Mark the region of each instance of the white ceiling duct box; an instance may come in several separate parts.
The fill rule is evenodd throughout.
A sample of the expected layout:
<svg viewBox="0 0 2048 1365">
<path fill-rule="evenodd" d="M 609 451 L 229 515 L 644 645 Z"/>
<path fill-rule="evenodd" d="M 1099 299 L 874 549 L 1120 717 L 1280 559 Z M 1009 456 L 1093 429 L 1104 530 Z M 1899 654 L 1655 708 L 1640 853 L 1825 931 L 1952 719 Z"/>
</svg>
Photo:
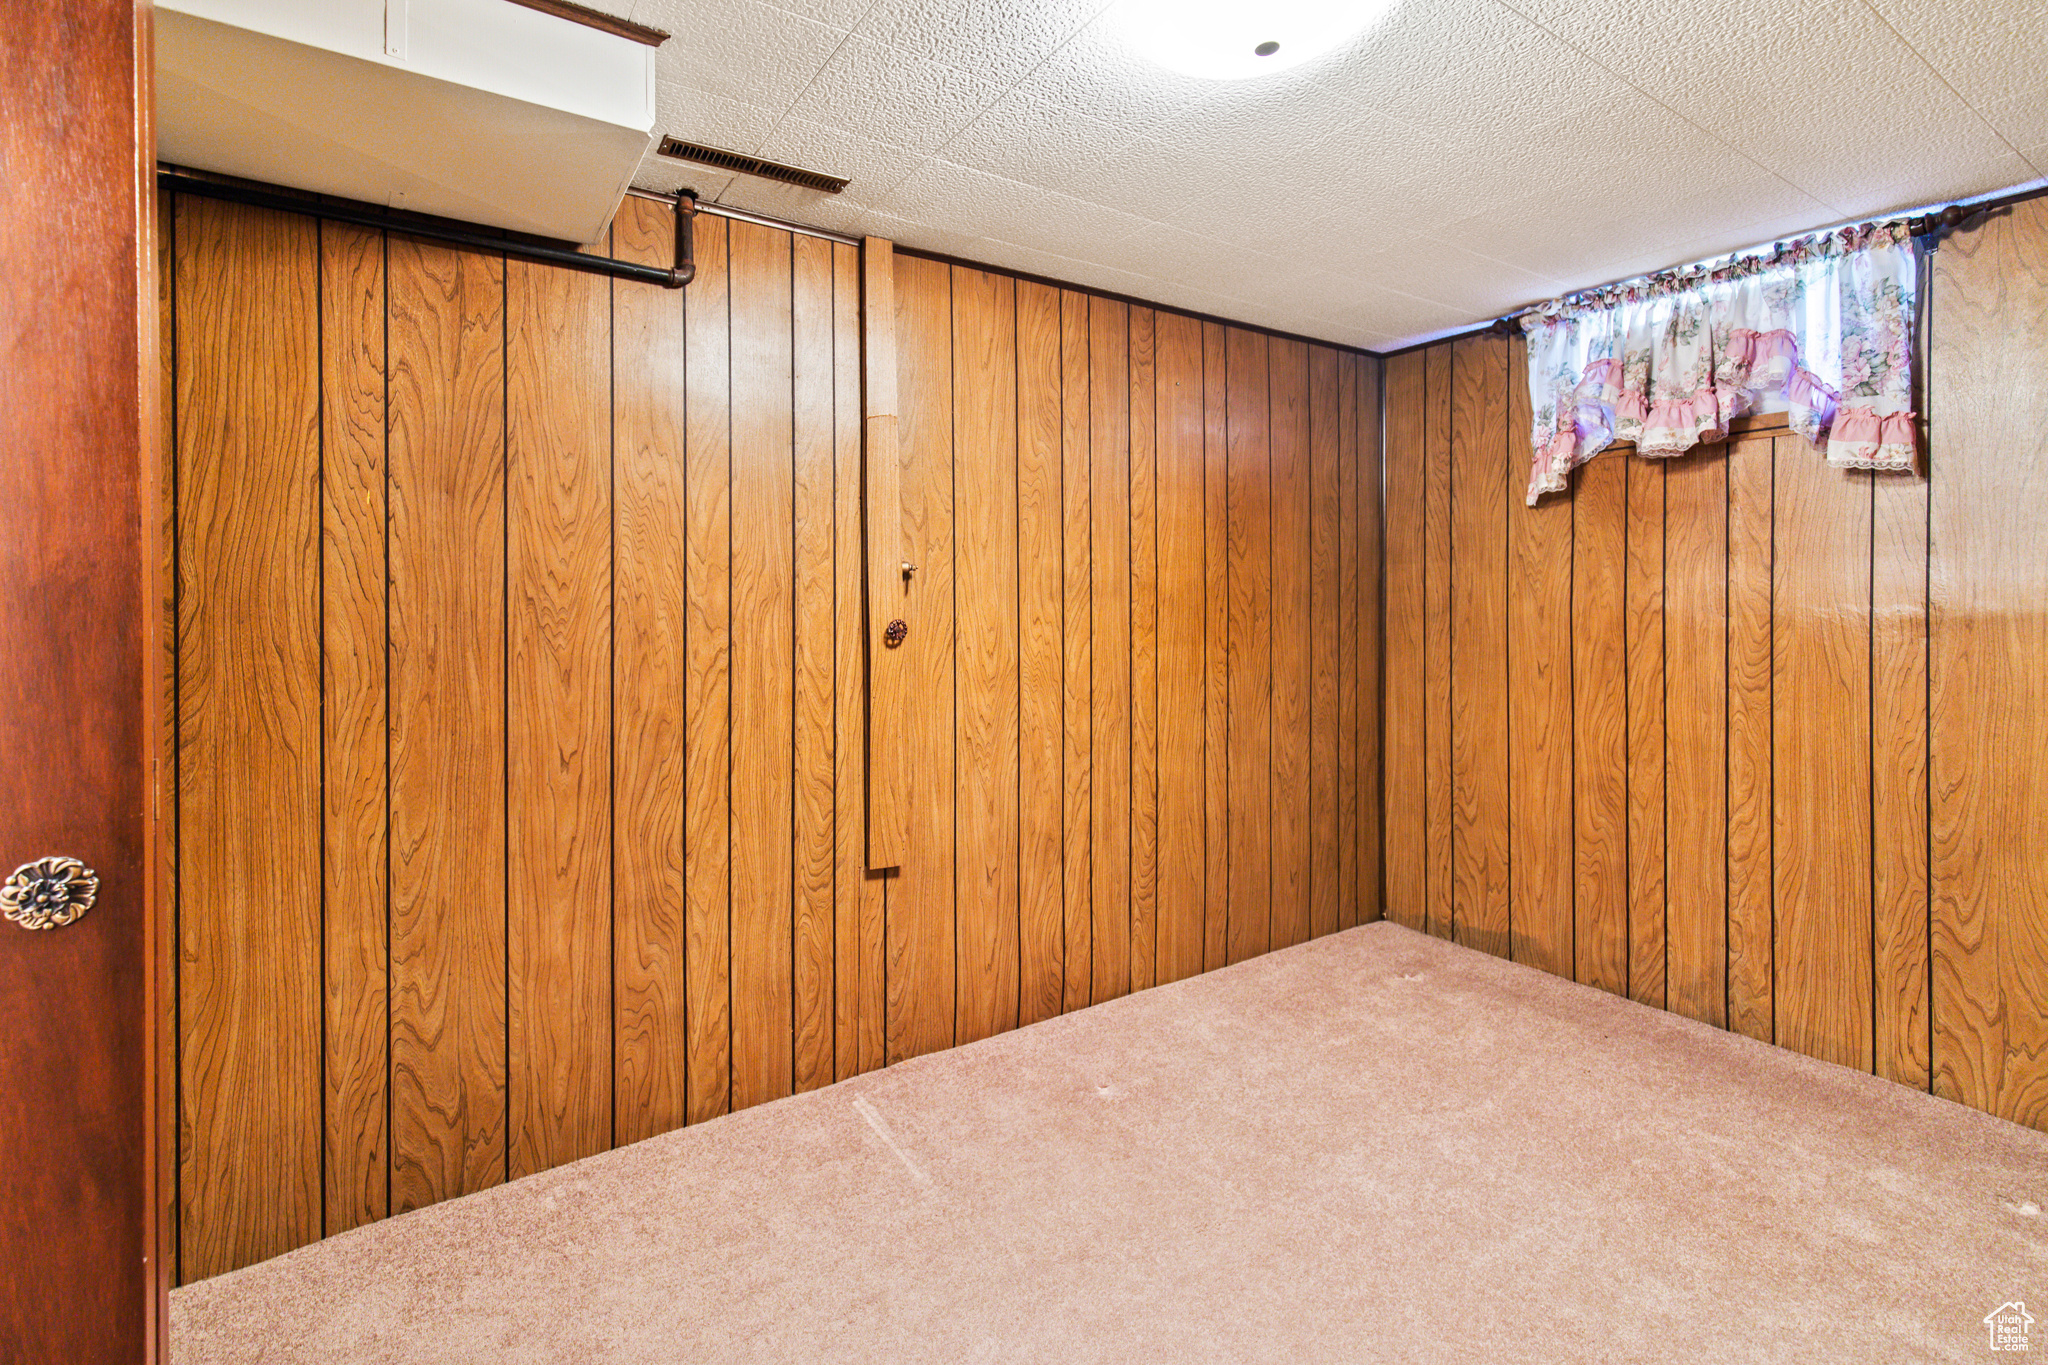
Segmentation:
<svg viewBox="0 0 2048 1365">
<path fill-rule="evenodd" d="M 654 136 L 656 46 L 664 35 L 551 0 L 159 0 L 155 7 L 158 157 L 172 164 L 580 243 L 601 237 Z"/>
</svg>

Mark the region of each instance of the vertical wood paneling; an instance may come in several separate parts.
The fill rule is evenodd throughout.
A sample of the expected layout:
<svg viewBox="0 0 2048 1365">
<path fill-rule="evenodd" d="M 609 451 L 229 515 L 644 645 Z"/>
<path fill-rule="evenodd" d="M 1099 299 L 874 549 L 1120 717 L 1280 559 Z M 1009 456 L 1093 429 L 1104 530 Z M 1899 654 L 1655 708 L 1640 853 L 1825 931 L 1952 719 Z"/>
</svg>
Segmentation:
<svg viewBox="0 0 2048 1365">
<path fill-rule="evenodd" d="M 1131 990 L 1148 989 L 1157 978 L 1156 951 L 1159 909 L 1158 832 L 1158 646 L 1156 316 L 1150 309 L 1133 309 L 1130 318 L 1130 390 L 1131 762 Z"/>
<path fill-rule="evenodd" d="M 793 1082 L 792 991 L 794 735 L 793 680 L 794 543 L 792 272 L 790 234 L 736 221 L 729 226 L 732 384 L 731 741 L 732 1104 L 735 1110 L 791 1093 Z"/>
<path fill-rule="evenodd" d="M 1158 620 L 1158 895 L 1157 978 L 1162 983 L 1183 979 L 1203 971 L 1206 873 L 1207 672 L 1205 630 L 1207 572 L 1204 491 L 1204 421 L 1201 323 L 1182 314 L 1158 314 L 1156 391 Z"/>
<path fill-rule="evenodd" d="M 1428 899 L 1426 764 L 1427 697 L 1425 651 L 1428 615 L 1426 594 L 1425 491 L 1428 465 L 1424 429 L 1427 352 L 1415 349 L 1386 361 L 1385 584 L 1384 764 L 1386 916 L 1417 931 L 1426 928 Z"/>
<path fill-rule="evenodd" d="M 914 720 L 910 655 L 900 654 L 888 634 L 896 622 L 911 623 L 915 594 L 903 504 L 901 467 L 893 244 L 870 236 L 864 240 L 860 260 L 863 306 L 860 328 L 864 432 L 863 497 L 867 599 L 867 807 L 865 819 L 870 870 L 900 870 L 907 852 L 909 804 L 914 783 L 910 738 Z"/>
<path fill-rule="evenodd" d="M 863 452 L 864 419 L 862 385 L 860 254 L 854 247 L 838 243 L 833 250 L 834 492 L 834 555 L 836 624 L 835 673 L 835 927 L 836 1075 L 843 1079 L 883 1064 L 883 919 L 886 879 L 867 872 L 867 747 L 865 740 L 868 623 L 866 617 L 867 583 L 862 496 L 866 485 Z"/>
<path fill-rule="evenodd" d="M 1874 1063 L 1878 1075 L 1924 1090 L 1929 1084 L 1927 689 L 1927 485 L 1924 480 L 1878 476 L 1874 485 L 1871 668 L 1874 1009 Z"/>
<path fill-rule="evenodd" d="M 1667 474 L 1666 617 L 1667 948 L 1668 1008 L 1718 1026 L 1726 1019 L 1726 879 L 1727 521 L 1727 457 L 1723 447 L 1705 447 L 1672 462 Z"/>
<path fill-rule="evenodd" d="M 1093 1000 L 1098 1002 L 1128 993 L 1130 986 L 1131 918 L 1131 570 L 1128 307 L 1120 302 L 1095 297 L 1089 304 L 1090 513 L 1092 706 L 1090 780 L 1091 799 Z"/>
<path fill-rule="evenodd" d="M 1348 830 L 1340 800 L 1340 747 L 1347 735 L 1341 723 L 1341 679 L 1349 675 L 1354 664 L 1342 609 L 1343 526 L 1339 469 L 1343 451 L 1342 429 L 1350 424 L 1342 408 L 1351 366 L 1334 352 L 1320 347 L 1311 349 L 1304 385 L 1308 409 L 1308 547 L 1304 566 L 1310 606 L 1304 616 L 1308 693 L 1307 733 L 1309 765 L 1307 788 L 1309 819 L 1304 830 L 1309 898 L 1308 932 L 1319 937 L 1340 928 L 1340 905 L 1355 904 L 1355 844 L 1347 848 L 1344 837 Z"/>
<path fill-rule="evenodd" d="M 1872 1067 L 1870 693 L 1871 474 L 1830 469 L 1803 439 L 1786 435 L 1781 442 L 1775 482 L 1776 529 L 1773 586 L 1774 882 L 1776 913 L 1776 1042 L 1803 1053 L 1868 1071 Z"/>
<path fill-rule="evenodd" d="M 1376 865 L 1368 874 L 1367 843 L 1361 832 L 1361 741 L 1358 708 L 1361 688 L 1369 679 L 1377 709 L 1377 665 L 1360 636 L 1358 557 L 1363 497 L 1360 485 L 1360 437 L 1366 433 L 1366 420 L 1360 409 L 1360 381 L 1369 364 L 1363 357 L 1336 355 L 1335 458 L 1330 514 L 1334 523 L 1334 581 L 1325 585 L 1318 575 L 1317 592 L 1330 594 L 1336 622 L 1334 723 L 1337 866 L 1334 879 L 1337 885 L 1336 927 L 1341 930 L 1377 916 L 1380 883 Z M 1377 807 L 1369 809 L 1370 850 L 1378 852 Z M 1378 791 L 1378 762 L 1374 758 L 1370 783 Z M 1311 403 L 1321 400 L 1321 388 L 1312 381 Z"/>
<path fill-rule="evenodd" d="M 2041 759 L 2048 741 L 2048 559 L 2039 554 L 2040 529 L 2048 520 L 2048 456 L 2039 435 L 2048 428 L 2048 390 L 2039 379 L 2048 363 L 2048 202 L 2035 200 L 1986 217 L 1947 241 L 1934 259 L 1930 404 L 1937 433 L 1930 491 L 1930 632 L 1934 1086 L 1938 1093 L 2034 1127 L 2048 1128 L 2048 863 L 2048 803 L 2039 799 Z M 1996 720 L 1986 717 L 1986 698 L 1995 698 Z"/>
<path fill-rule="evenodd" d="M 1049 286 L 1021 280 L 1015 286 L 1016 334 L 1019 735 L 1018 739 L 1020 1024 L 1037 1022 L 1060 1013 L 1064 989 L 1064 612 L 1060 294 Z"/>
<path fill-rule="evenodd" d="M 1311 931 L 1312 771 L 1313 685 L 1311 647 L 1313 520 L 1307 348 L 1297 340 L 1275 339 L 1269 343 L 1269 428 L 1271 519 L 1269 535 L 1271 724 L 1270 828 L 1272 893 L 1271 942 L 1274 949 L 1307 941 Z"/>
<path fill-rule="evenodd" d="M 1423 395 L 1423 660 L 1423 767 L 1424 929 L 1446 939 L 1454 935 L 1452 717 L 1453 466 L 1452 461 L 1453 346 L 1445 342 L 1427 349 Z"/>
<path fill-rule="evenodd" d="M 791 955 L 793 1089 L 802 1093 L 834 1080 L 835 766 L 834 669 L 834 489 L 835 429 L 834 246 L 822 238 L 793 234 L 791 298 L 794 515 L 793 649 L 794 855 Z"/>
<path fill-rule="evenodd" d="M 180 883 L 178 864 L 179 637 L 177 492 L 178 486 L 177 358 L 178 200 L 161 194 L 155 198 L 157 335 L 154 357 L 146 350 L 137 369 L 146 383 L 152 359 L 156 369 L 154 470 L 149 469 L 150 452 L 142 452 L 144 485 L 153 485 L 153 500 L 142 528 L 151 619 L 144 624 L 145 668 L 155 670 L 143 709 L 151 799 L 150 894 L 155 897 L 147 951 L 159 956 L 151 971 L 158 1020 L 150 1027 L 151 1113 L 157 1139 L 151 1164 L 153 1216 L 157 1225 L 148 1254 L 158 1259 L 148 1268 L 157 1286 L 179 1281 L 181 1122 L 177 1079 L 182 1065 L 182 1041 L 170 1011 L 176 1010 Z M 381 524 L 382 344 L 375 355 L 379 371 L 377 420 L 379 519 Z M 328 1095 L 326 1117 L 330 1133 L 343 1109 Z M 374 250 L 379 272 L 377 316 L 382 319 L 381 236 Z M 381 1153 L 383 1126 L 381 1109 L 374 1122 Z M 381 989 L 384 953 L 374 958 Z M 381 1165 L 375 1178 L 380 1196 L 383 1184 Z M 348 1162 L 351 1147 L 342 1145 L 342 1158 Z M 348 1075 L 347 1064 L 329 1069 Z M 382 804 L 377 813 L 381 841 Z"/>
<path fill-rule="evenodd" d="M 504 261 L 393 236 L 389 240 L 390 646 L 391 1211 L 396 1214 L 501 1182 L 506 1174 L 506 887 Z"/>
<path fill-rule="evenodd" d="M 1272 805 L 1273 635 L 1272 590 L 1273 508 L 1269 435 L 1269 347 L 1266 335 L 1232 329 L 1227 335 L 1228 667 L 1228 756 L 1229 886 L 1226 933 L 1228 960 L 1234 963 L 1267 951 L 1272 944 Z"/>
<path fill-rule="evenodd" d="M 1356 596 L 1357 644 L 1353 703 L 1358 757 L 1356 766 L 1358 865 L 1357 922 L 1376 920 L 1386 914 L 1385 875 L 1386 844 L 1383 838 L 1384 766 L 1384 700 L 1385 642 L 1381 584 L 1384 550 L 1384 434 L 1382 405 L 1383 361 L 1358 357 L 1359 386 L 1356 409 L 1359 434 L 1356 459 L 1359 507 L 1355 557 L 1345 570 L 1347 592 Z"/>
<path fill-rule="evenodd" d="M 1629 811 L 1627 776 L 1628 735 L 1626 569 L 1627 455 L 1612 452 L 1579 470 L 1573 495 L 1572 646 L 1575 980 L 1618 994 L 1628 993 Z"/>
<path fill-rule="evenodd" d="M 181 776 L 178 862 L 182 878 L 207 892 L 182 898 L 180 926 L 180 1253 L 187 1276 L 211 1276 L 278 1253 L 321 1234 L 323 1100 L 318 961 L 304 949 L 322 934 L 321 773 L 319 242 L 311 221 L 237 206 L 187 200 L 179 212 L 177 414 L 181 446 L 209 442 L 214 456 L 179 479 L 178 762 Z"/>
<path fill-rule="evenodd" d="M 612 1142 L 612 1034 L 588 1022 L 612 1017 L 611 678 L 611 464 L 610 285 L 596 276 L 514 261 L 506 265 L 508 586 L 506 715 L 509 1172 L 513 1179 L 606 1149 Z"/>
<path fill-rule="evenodd" d="M 688 290 L 685 312 L 686 427 L 685 494 L 686 669 L 684 687 L 686 977 L 688 1121 L 700 1122 L 732 1108 L 730 767 L 732 608 L 732 462 L 729 246 L 726 220 L 707 215 L 695 225 L 696 276 Z"/>
<path fill-rule="evenodd" d="M 1507 957 L 1510 945 L 1507 558 L 1508 467 L 1507 424 L 1507 348 L 1504 339 L 1467 339 L 1453 343 L 1450 642 L 1451 785 L 1453 794 L 1453 912 L 1458 942 Z"/>
<path fill-rule="evenodd" d="M 1508 567 L 1509 806 L 1514 959 L 1569 978 L 1574 975 L 1577 956 L 1575 921 L 1573 623 L 1574 520 L 1571 500 L 1557 497 L 1527 508 L 1510 488 Z M 1519 470 L 1531 427 L 1524 339 L 1510 339 L 1507 372 L 1509 398 L 1507 470 Z"/>
<path fill-rule="evenodd" d="M 1666 947 L 1665 588 L 1666 465 L 1633 457 L 1626 462 L 1625 595 L 1627 642 L 1627 738 L 1629 998 L 1661 1008 L 1666 1005 Z"/>
<path fill-rule="evenodd" d="M 686 312 L 696 301 L 653 286 L 621 282 L 613 287 L 614 654 L 613 663 L 614 940 L 613 949 L 616 1141 L 633 1143 L 683 1125 L 686 1117 L 685 833 L 686 539 L 685 465 Z M 673 210 L 642 198 L 627 197 L 614 224 L 613 250 L 623 258 L 657 264 L 673 249 Z"/>
<path fill-rule="evenodd" d="M 253 672 L 272 734 L 310 726 L 274 767 L 307 760 L 298 807 L 233 775 L 257 841 L 303 844 L 303 873 L 267 907 L 273 932 L 213 941 L 227 971 L 258 960 L 309 1019 L 267 1030 L 261 1068 L 206 1089 L 251 1008 L 208 1033 L 210 977 L 187 964 L 187 1270 L 242 1233 L 210 1211 L 225 1190 L 296 1189 L 242 1203 L 264 1253 L 769 1098 L 1352 923 L 1377 899 L 1377 377 L 1360 357 L 916 257 L 899 262 L 902 497 L 912 631 L 900 661 L 920 700 L 900 734 L 913 758 L 910 855 L 895 876 L 868 873 L 864 393 L 859 254 L 821 240 L 708 215 L 697 224 L 698 277 L 684 294 L 397 240 L 363 231 L 296 223 L 300 293 L 237 334 L 199 290 L 190 320 L 223 360 L 214 402 L 264 410 L 239 427 L 188 401 L 185 492 L 299 556 L 293 571 L 234 578 L 249 601 L 304 590 L 297 607 L 248 606 L 280 643 Z M 186 624 L 187 727 L 209 721 L 220 661 L 250 639 L 219 614 Z M 632 197 L 613 228 L 615 254 L 660 263 L 672 247 L 673 208 Z M 215 244 L 244 306 L 278 271 L 268 245 Z M 184 509 L 181 573 L 232 543 L 197 506 Z M 209 910 L 245 860 L 199 859 L 181 894 Z M 260 1154 L 241 1135 L 259 1082 L 258 1120 L 290 1119 Z M 228 770 L 213 761 L 184 799 L 218 841 L 205 786 Z M 303 420 L 288 440 L 270 419 L 288 408 Z"/>
<path fill-rule="evenodd" d="M 953 414 L 958 572 L 957 729 L 958 759 L 956 891 L 958 934 L 956 1037 L 964 1044 L 1016 1026 L 1019 1017 L 1018 934 L 1019 693 L 1018 673 L 1017 372 L 1014 283 L 1006 277 L 955 267 L 952 274 Z"/>
<path fill-rule="evenodd" d="M 1531 917 L 1555 907 L 1559 892 L 1542 890 L 1561 798 L 1572 808 L 1572 973 L 1583 981 L 2048 1127 L 2048 994 L 2037 985 L 2048 950 L 2047 891 L 2026 851 L 2048 841 L 2032 792 L 2037 660 L 2048 648 L 2042 576 L 2014 550 L 2048 482 L 2024 435 L 2048 421 L 2025 378 L 2048 359 L 2028 338 L 2048 333 L 2048 210 L 2032 204 L 1973 224 L 1937 257 L 1929 374 L 1933 479 L 1832 472 L 1819 452 L 1770 421 L 1745 421 L 1743 436 L 1665 463 L 1623 449 L 1580 472 L 1569 500 L 1569 775 L 1549 769 L 1548 740 L 1531 732 L 1557 704 L 1538 705 L 1557 590 L 1541 543 L 1552 505 L 1510 512 L 1509 620 L 1511 878 L 1517 955 L 1566 971 L 1534 949 Z M 1467 925 L 1466 828 L 1494 805 L 1468 798 L 1476 783 L 1464 688 L 1488 686 L 1493 660 L 1473 661 L 1472 576 L 1493 574 L 1486 532 L 1468 522 L 1466 450 L 1486 440 L 1489 420 L 1469 399 L 1484 338 L 1394 356 L 1387 371 L 1385 780 L 1389 910 L 1440 929 L 1437 804 L 1448 783 L 1458 791 L 1458 925 Z M 1443 681 L 1458 682 L 1456 750 L 1438 750 Z"/>
<path fill-rule="evenodd" d="M 388 944 L 386 934 L 387 814 L 385 380 L 384 235 L 337 224 L 321 224 L 323 743 L 325 1059 L 325 1232 L 330 1235 L 385 1217 L 387 1193 Z"/>
<path fill-rule="evenodd" d="M 1774 439 L 1767 435 L 1731 443 L 1728 452 L 1727 871 L 1727 960 L 1728 1028 L 1768 1042 L 1774 1039 L 1774 1003 L 1772 702 L 1773 456 Z"/>
<path fill-rule="evenodd" d="M 1204 735 L 1206 766 L 1205 798 L 1206 846 L 1203 957 L 1205 970 L 1220 968 L 1228 961 L 1228 911 L 1230 882 L 1229 749 L 1229 604 L 1228 361 L 1227 330 L 1216 323 L 1201 325 L 1203 378 L 1204 602 L 1206 712 Z"/>
<path fill-rule="evenodd" d="M 1070 1010 L 1090 1004 L 1093 980 L 1092 909 L 1092 633 L 1090 419 L 1089 298 L 1071 290 L 1060 294 L 1061 346 L 1064 629 L 1063 701 L 1065 740 L 1063 758 L 1064 892 L 1063 1009 Z"/>
<path fill-rule="evenodd" d="M 901 648 L 914 704 L 909 715 L 912 786 L 907 860 L 891 891 L 887 914 L 887 1054 L 891 1062 L 948 1047 L 955 1041 L 955 834 L 956 750 L 954 517 L 955 513 L 951 267 L 919 258 L 899 257 L 895 277 L 903 508 L 909 559 L 918 566 L 911 590 L 912 631 Z"/>
</svg>

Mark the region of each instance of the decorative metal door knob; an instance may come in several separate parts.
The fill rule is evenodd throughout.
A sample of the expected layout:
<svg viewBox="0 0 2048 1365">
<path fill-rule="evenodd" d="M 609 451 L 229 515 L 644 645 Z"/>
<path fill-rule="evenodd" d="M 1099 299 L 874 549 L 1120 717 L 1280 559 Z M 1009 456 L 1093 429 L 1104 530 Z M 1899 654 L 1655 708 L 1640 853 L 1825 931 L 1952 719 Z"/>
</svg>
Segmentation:
<svg viewBox="0 0 2048 1365">
<path fill-rule="evenodd" d="M 884 642 L 886 647 L 893 649 L 901 645 L 907 636 L 908 630 L 907 623 L 899 618 L 888 623 L 884 631 Z"/>
<path fill-rule="evenodd" d="M 27 930 L 62 928 L 77 921 L 92 907 L 100 884 L 96 873 L 75 858 L 58 856 L 41 859 L 18 867 L 0 888 L 0 907 L 5 919 Z"/>
</svg>

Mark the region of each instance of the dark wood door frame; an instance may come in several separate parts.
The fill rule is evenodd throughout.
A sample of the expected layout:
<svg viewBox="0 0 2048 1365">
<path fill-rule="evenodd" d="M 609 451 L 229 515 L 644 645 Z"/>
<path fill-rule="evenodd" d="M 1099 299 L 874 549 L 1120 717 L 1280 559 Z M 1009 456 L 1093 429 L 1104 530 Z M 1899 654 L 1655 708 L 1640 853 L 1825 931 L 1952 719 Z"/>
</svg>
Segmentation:
<svg viewBox="0 0 2048 1365">
<path fill-rule="evenodd" d="M 73 855 L 98 872 L 98 896 L 85 916 L 60 929 L 0 928 L 0 1361 L 158 1361 L 167 1302 L 167 1036 L 168 937 L 156 890 L 163 861 L 155 799 L 165 714 L 158 684 L 169 576 L 160 511 L 152 48 L 149 0 L 0 0 L 0 168 L 0 366 L 9 393 L 0 407 L 0 874 L 46 855 Z"/>
</svg>

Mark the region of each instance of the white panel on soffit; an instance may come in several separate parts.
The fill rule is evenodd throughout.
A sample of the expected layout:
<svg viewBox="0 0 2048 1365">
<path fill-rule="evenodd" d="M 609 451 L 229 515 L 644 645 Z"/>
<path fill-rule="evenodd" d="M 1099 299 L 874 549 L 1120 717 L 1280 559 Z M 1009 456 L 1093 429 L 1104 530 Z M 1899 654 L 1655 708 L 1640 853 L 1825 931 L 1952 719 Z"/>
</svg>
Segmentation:
<svg viewBox="0 0 2048 1365">
<path fill-rule="evenodd" d="M 711 200 L 835 231 L 861 233 L 1350 344 L 1382 348 L 1487 319 L 1552 294 L 1865 215 L 2001 189 L 2048 174 L 2048 7 L 2037 0 L 1812 0 L 1793 7 L 1696 0 L 1399 0 L 1380 24 L 1331 58 L 1258 82 L 1193 81 L 1146 65 L 1127 49 L 1108 0 L 633 0 L 624 16 L 674 33 L 658 59 L 658 127 L 680 137 L 853 178 L 837 197 L 648 156 L 634 183 L 663 192 L 690 184 Z"/>
<path fill-rule="evenodd" d="M 156 34 L 159 156 L 169 163 L 583 243 L 600 238 L 650 145 L 654 120 L 654 51 L 628 38 L 499 0 L 158 0 Z"/>
</svg>

